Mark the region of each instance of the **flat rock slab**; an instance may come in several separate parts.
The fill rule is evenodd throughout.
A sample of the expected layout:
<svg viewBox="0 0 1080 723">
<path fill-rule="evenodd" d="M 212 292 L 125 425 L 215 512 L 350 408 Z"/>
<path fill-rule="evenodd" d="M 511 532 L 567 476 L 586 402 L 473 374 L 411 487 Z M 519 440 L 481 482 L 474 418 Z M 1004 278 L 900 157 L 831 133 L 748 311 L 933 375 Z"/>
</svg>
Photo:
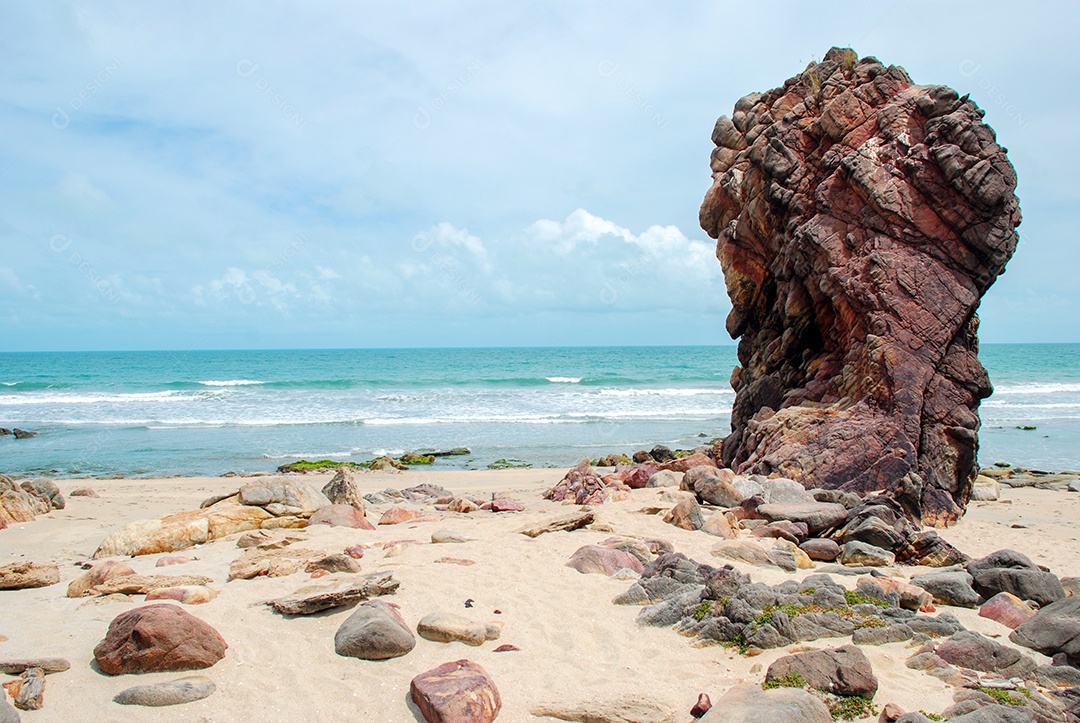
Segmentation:
<svg viewBox="0 0 1080 723">
<path fill-rule="evenodd" d="M 811 499 L 810 501 L 781 503 L 768 503 L 757 506 L 757 511 L 762 517 L 771 522 L 783 520 L 794 522 L 804 522 L 812 535 L 840 524 L 845 520 L 848 511 L 846 507 L 838 503 L 816 502 Z"/>
<path fill-rule="evenodd" d="M 619 570 L 626 568 L 640 574 L 644 568 L 640 560 L 632 554 L 623 550 L 609 548 L 598 545 L 587 545 L 578 549 L 571 557 L 566 566 L 571 567 L 581 573 L 596 573 L 610 576 Z"/>
<path fill-rule="evenodd" d="M 758 544 L 748 540 L 728 540 L 718 544 L 712 548 L 711 554 L 722 558 L 754 565 L 769 565 L 771 561 L 765 549 Z"/>
<path fill-rule="evenodd" d="M 436 612 L 424 616 L 418 623 L 417 632 L 422 638 L 436 642 L 448 643 L 458 641 L 473 646 L 478 646 L 489 640 L 496 640 L 501 636 L 502 623 L 486 623 L 475 621 L 465 617 L 450 613 Z"/>
<path fill-rule="evenodd" d="M 279 613 L 286 615 L 309 615 L 325 610 L 353 605 L 364 600 L 396 592 L 400 584 L 388 573 L 376 573 L 357 579 L 350 579 L 329 584 L 311 584 L 303 586 L 287 596 L 264 603 Z"/>
<path fill-rule="evenodd" d="M 326 552 L 290 547 L 278 549 L 247 548 L 241 556 L 230 564 L 229 580 L 240 579 L 249 579 L 259 576 L 277 577 L 290 575 L 301 570 L 308 562 L 326 557 Z"/>
<path fill-rule="evenodd" d="M 444 529 L 432 532 L 431 537 L 431 542 L 435 544 L 459 544 L 474 541 L 476 539 L 454 530 L 448 530 Z"/>
<path fill-rule="evenodd" d="M 13 590 L 45 587 L 58 583 L 60 578 L 58 565 L 52 564 L 39 564 L 32 562 L 17 562 L 0 567 L 0 590 Z"/>
<path fill-rule="evenodd" d="M 0 661 L 0 673 L 11 675 L 18 675 L 31 668 L 41 668 L 45 674 L 63 672 L 69 670 L 71 666 L 69 661 L 65 658 L 54 657 L 50 658 L 31 658 Z"/>
<path fill-rule="evenodd" d="M 147 594 L 153 591 L 184 586 L 196 586 L 205 587 L 213 582 L 212 578 L 195 575 L 127 575 L 113 577 L 92 588 L 90 592 L 97 595 L 122 594 L 126 595 L 139 594 Z"/>
<path fill-rule="evenodd" d="M 553 718 L 564 721 L 573 721 L 579 723 L 680 723 L 684 719 L 669 707 L 648 697 L 635 695 L 613 700 L 585 700 L 577 703 L 551 702 L 541 704 L 530 711 L 533 716 Z"/>
<path fill-rule="evenodd" d="M 519 533 L 534 538 L 546 533 L 558 531 L 570 531 L 582 528 L 595 521 L 595 513 L 589 510 L 550 521 L 537 526 L 520 529 Z"/>
<path fill-rule="evenodd" d="M 113 698 L 114 702 L 123 705 L 135 705 L 151 707 L 164 707 L 192 702 L 206 698 L 215 692 L 217 686 L 206 676 L 191 676 L 171 681 L 148 685 L 136 686 L 123 690 Z"/>
<path fill-rule="evenodd" d="M 183 586 L 155 589 L 147 593 L 145 601 L 164 600 L 172 600 L 187 605 L 205 604 L 216 598 L 218 594 L 216 590 L 203 585 L 187 585 Z"/>
<path fill-rule="evenodd" d="M 501 697 L 493 680 L 483 667 L 469 660 L 464 659 L 446 663 L 418 675 L 411 680 L 410 694 L 413 701 L 420 709 L 427 723 L 489 723 L 495 720 L 501 708 Z"/>
<path fill-rule="evenodd" d="M 224 657 L 227 644 L 213 627 L 176 606 L 169 604 L 151 604 L 122 613 L 111 622 L 105 637 L 94 649 L 95 660 L 102 671 L 109 675 L 198 669 L 212 666 Z"/>
</svg>

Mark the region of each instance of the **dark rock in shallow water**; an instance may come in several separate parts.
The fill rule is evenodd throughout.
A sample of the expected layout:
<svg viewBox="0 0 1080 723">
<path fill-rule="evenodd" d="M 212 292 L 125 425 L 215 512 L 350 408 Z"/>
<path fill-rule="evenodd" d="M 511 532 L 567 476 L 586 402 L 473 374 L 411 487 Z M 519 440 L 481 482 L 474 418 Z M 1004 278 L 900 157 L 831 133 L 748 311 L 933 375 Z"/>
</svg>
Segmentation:
<svg viewBox="0 0 1080 723">
<path fill-rule="evenodd" d="M 722 464 L 742 473 L 775 473 L 861 494 L 886 488 L 904 500 L 908 513 L 930 524 L 952 523 L 961 515 L 975 478 L 979 403 L 993 389 L 977 357 L 978 304 L 1015 250 L 1020 214 L 1015 171 L 975 103 L 944 86 L 916 86 L 904 70 L 834 47 L 818 62 L 776 89 L 740 99 L 731 118 L 721 117 L 713 130 L 712 183 L 700 209 L 700 226 L 715 239 L 732 305 L 726 331 L 740 341 L 731 434 L 723 441 Z"/>
<path fill-rule="evenodd" d="M 17 428 L 12 430 L 12 433 L 16 439 L 29 439 L 37 436 L 36 432 L 29 431 Z"/>
</svg>

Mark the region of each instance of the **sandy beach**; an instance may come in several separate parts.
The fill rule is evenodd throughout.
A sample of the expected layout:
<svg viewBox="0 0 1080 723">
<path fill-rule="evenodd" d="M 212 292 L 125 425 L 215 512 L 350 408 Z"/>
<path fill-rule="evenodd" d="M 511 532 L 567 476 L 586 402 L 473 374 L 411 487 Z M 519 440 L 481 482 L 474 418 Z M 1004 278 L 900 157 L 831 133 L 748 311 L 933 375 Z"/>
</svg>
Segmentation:
<svg viewBox="0 0 1080 723">
<path fill-rule="evenodd" d="M 500 721 L 528 721 L 537 705 L 647 697 L 672 709 L 676 720 L 690 720 L 689 711 L 701 691 L 716 699 L 733 683 L 762 683 L 765 668 L 792 646 L 749 657 L 720 646 L 696 648 L 671 629 L 637 626 L 638 607 L 610 603 L 632 581 L 580 573 L 564 565 L 577 548 L 618 535 L 665 539 L 693 560 L 719 564 L 709 553 L 718 538 L 665 524 L 655 508 L 670 509 L 661 489 L 634 489 L 629 499 L 596 506 L 597 522 L 585 529 L 527 537 L 518 530 L 572 512 L 576 507 L 543 500 L 541 495 L 564 475 L 565 469 L 503 471 L 371 473 L 356 476 L 364 493 L 430 482 L 484 499 L 496 491 L 524 503 L 525 512 L 455 514 L 415 502 L 436 520 L 378 527 L 374 532 L 318 525 L 294 532 L 307 548 L 336 552 L 359 542 L 370 546 L 361 561 L 363 572 L 390 571 L 401 586 L 392 598 L 412 628 L 422 616 L 439 610 L 504 625 L 500 639 L 476 647 L 419 640 L 409 655 L 376 663 L 335 655 L 333 637 L 350 608 L 288 620 L 261 603 L 290 593 L 310 578 L 308 574 L 227 582 L 229 564 L 241 554 L 234 535 L 179 553 L 195 559 L 185 565 L 156 568 L 157 554 L 127 560 L 141 574 L 205 574 L 221 594 L 208 603 L 184 608 L 217 629 L 230 646 L 224 659 L 204 672 L 218 687 L 208 699 L 170 708 L 119 706 L 111 698 L 129 686 L 176 679 L 183 673 L 107 676 L 92 666 L 94 648 L 116 615 L 144 603 L 138 594 L 127 602 L 65 598 L 66 588 L 108 533 L 130 521 L 196 508 L 205 497 L 235 491 L 245 480 L 234 478 L 60 480 L 68 507 L 0 531 L 0 564 L 29 560 L 60 565 L 60 585 L 0 593 L 0 659 L 58 656 L 71 660 L 71 670 L 48 676 L 43 710 L 22 712 L 23 721 L 146 721 L 332 720 L 423 721 L 409 697 L 409 682 L 415 675 L 445 662 L 467 657 L 483 666 L 495 680 L 504 701 Z M 973 503 L 962 522 L 940 534 L 973 558 L 1004 548 L 1017 549 L 1061 576 L 1075 574 L 1080 551 L 1074 520 L 1080 515 L 1080 495 L 1054 491 L 1004 488 L 1000 501 Z M 939 711 L 951 704 L 953 688 L 903 664 L 912 651 L 905 642 L 863 647 L 880 682 L 877 705 L 893 702 L 905 710 Z M 937 607 L 956 614 L 965 626 L 1008 645 L 1008 629 L 967 609 Z M 755 581 L 772 584 L 814 573 L 810 569 L 792 573 L 735 563 Z M 475 540 L 457 544 L 431 544 L 431 533 L 451 529 Z M 101 498 L 69 497 L 72 489 L 93 487 Z M 794 648 L 834 647 L 844 641 L 826 638 Z M 369 505 L 368 516 L 374 522 L 388 505 Z M 889 572 L 904 577 L 924 569 L 896 567 Z M 402 540 L 416 541 L 386 552 L 382 544 Z M 472 565 L 439 563 L 447 556 L 476 562 Z M 842 585 L 853 588 L 856 578 L 835 576 Z M 501 644 L 517 645 L 519 651 L 493 652 Z M 330 475 L 303 477 L 321 486 Z"/>
</svg>

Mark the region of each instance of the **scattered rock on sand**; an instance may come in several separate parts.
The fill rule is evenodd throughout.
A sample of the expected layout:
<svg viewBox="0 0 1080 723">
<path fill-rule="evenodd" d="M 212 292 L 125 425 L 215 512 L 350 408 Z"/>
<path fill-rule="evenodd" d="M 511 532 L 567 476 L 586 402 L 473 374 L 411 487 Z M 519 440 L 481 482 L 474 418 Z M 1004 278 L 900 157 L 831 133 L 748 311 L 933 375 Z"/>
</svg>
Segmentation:
<svg viewBox="0 0 1080 723">
<path fill-rule="evenodd" d="M 639 559 L 629 552 L 597 545 L 586 545 L 577 550 L 566 564 L 581 573 L 597 573 L 610 576 L 619 570 L 626 568 L 641 574 L 644 567 Z"/>
<path fill-rule="evenodd" d="M 392 579 L 391 573 L 374 573 L 358 579 L 351 578 L 336 580 L 329 583 L 305 584 L 288 596 L 269 601 L 265 603 L 279 613 L 287 615 L 310 615 L 324 610 L 353 605 L 361 601 L 383 595 L 392 594 L 398 589 L 400 583 Z"/>
<path fill-rule="evenodd" d="M 489 723 L 497 717 L 501 708 L 501 698 L 495 683 L 483 667 L 471 661 L 463 659 L 446 663 L 418 675 L 412 679 L 410 686 L 410 696 L 429 723 Z"/>
<path fill-rule="evenodd" d="M 64 672 L 70 669 L 70 663 L 66 658 L 53 657 L 49 658 L 31 658 L 0 661 L 0 673 L 11 675 L 20 675 L 25 671 L 32 668 L 41 668 L 45 674 Z"/>
<path fill-rule="evenodd" d="M 0 590 L 17 590 L 50 586 L 59 582 L 59 567 L 54 564 L 39 564 L 32 562 L 18 562 L 0 566 Z"/>
<path fill-rule="evenodd" d="M 765 691 L 759 685 L 735 685 L 727 691 L 700 720 L 704 723 L 777 723 L 832 723 L 833 719 L 828 708 L 821 700 L 802 689 L 782 688 Z"/>
<path fill-rule="evenodd" d="M 595 521 L 595 513 L 590 510 L 581 512 L 549 521 L 539 525 L 522 529 L 520 533 L 533 538 L 549 532 L 562 531 L 572 531 L 586 526 Z"/>
<path fill-rule="evenodd" d="M 401 507 L 392 507 L 383 513 L 378 523 L 380 525 L 387 525 L 400 524 L 417 520 L 424 517 L 424 513 L 419 510 Z"/>
<path fill-rule="evenodd" d="M 100 496 L 96 491 L 90 488 L 79 488 L 70 492 L 69 496 L 74 497 L 78 497 L 99 498 Z"/>
<path fill-rule="evenodd" d="M 415 647 L 416 639 L 404 620 L 397 605 L 380 600 L 373 600 L 360 604 L 356 609 L 340 626 L 335 635 L 335 650 L 338 655 L 369 660 L 383 660 L 403 656 Z"/>
<path fill-rule="evenodd" d="M 93 595 L 97 586 L 119 578 L 136 574 L 133 568 L 126 564 L 117 560 L 103 560 L 93 564 L 89 570 L 68 584 L 67 596 L 72 598 Z"/>
<path fill-rule="evenodd" d="M 859 648 L 853 645 L 845 645 L 838 648 L 808 651 L 780 657 L 770 665 L 766 674 L 766 682 L 792 674 L 799 674 L 810 687 L 844 697 L 857 696 L 872 699 L 878 688 L 878 681 L 874 675 L 870 662 Z"/>
<path fill-rule="evenodd" d="M 23 710 L 40 710 L 44 703 L 43 699 L 45 684 L 45 672 L 39 668 L 29 668 L 21 673 L 20 677 L 14 680 L 3 683 L 3 687 L 13 699 L 15 708 Z"/>
<path fill-rule="evenodd" d="M 111 675 L 197 669 L 210 667 L 224 657 L 227 644 L 213 627 L 176 606 L 169 604 L 152 604 L 122 613 L 111 622 L 105 637 L 94 649 L 95 660 L 104 673 Z"/>
<path fill-rule="evenodd" d="M 172 600 L 187 605 L 204 604 L 209 602 L 217 597 L 217 591 L 204 585 L 185 585 L 180 586 L 154 589 L 148 592 L 145 597 L 146 602 L 158 600 Z"/>
<path fill-rule="evenodd" d="M 148 685 L 136 686 L 123 690 L 113 698 L 114 702 L 123 705 L 135 705 L 151 707 L 164 707 L 192 702 L 206 698 L 215 692 L 217 686 L 206 676 L 190 676 L 175 680 Z"/>
<path fill-rule="evenodd" d="M 366 513 L 366 508 L 355 480 L 355 472 L 349 467 L 344 466 L 339 468 L 332 478 L 322 489 L 322 493 L 333 505 L 348 505 L 354 507 L 362 518 Z"/>
<path fill-rule="evenodd" d="M 834 540 L 821 538 L 815 538 L 806 540 L 800 544 L 800 548 L 806 553 L 811 560 L 827 562 L 835 561 L 839 555 L 840 551 L 840 547 Z"/>
<path fill-rule="evenodd" d="M 421 637 L 432 641 L 446 643 L 457 641 L 473 646 L 482 645 L 485 641 L 498 639 L 501 634 L 501 623 L 484 623 L 471 620 L 462 616 L 449 613 L 437 612 L 424 616 L 417 625 L 417 632 Z"/>
<path fill-rule="evenodd" d="M 580 723 L 677 723 L 682 720 L 673 709 L 645 695 L 631 695 L 608 700 L 589 699 L 574 703 L 559 701 L 547 702 L 535 707 L 530 711 L 532 715 L 541 718 L 549 718 Z"/>
<path fill-rule="evenodd" d="M 1035 615 L 1035 610 L 1025 602 L 1009 592 L 1001 592 L 983 604 L 979 609 L 979 616 L 994 620 L 1010 628 L 1014 629 Z"/>
<path fill-rule="evenodd" d="M 156 590 L 168 588 L 176 588 L 186 586 L 205 586 L 210 584 L 214 581 L 209 577 L 194 575 L 137 575 L 116 576 L 92 588 L 90 592 L 95 595 L 106 595 L 121 594 L 125 595 L 146 594 Z"/>
<path fill-rule="evenodd" d="M 431 542 L 436 544 L 461 543 L 465 543 L 475 541 L 475 539 L 457 531 L 444 529 L 432 532 L 431 538 Z"/>
<path fill-rule="evenodd" d="M 312 573 L 318 570 L 322 570 L 330 573 L 356 573 L 362 571 L 361 563 L 356 559 L 343 553 L 335 553 L 321 558 L 309 561 L 304 565 L 304 571 L 308 573 Z"/>
<path fill-rule="evenodd" d="M 482 506 L 481 509 L 486 508 L 493 512 L 520 512 L 525 510 L 525 506 L 519 501 L 512 499 L 503 497 L 499 497 Z"/>
<path fill-rule="evenodd" d="M 663 518 L 664 522 L 688 530 L 700 530 L 704 525 L 704 518 L 700 506 L 695 498 L 691 495 L 685 494 L 669 512 Z"/>
<path fill-rule="evenodd" d="M 309 525 L 325 524 L 325 525 L 345 527 L 356 529 L 373 530 L 377 528 L 365 517 L 364 512 L 352 505 L 332 504 L 317 510 L 309 519 Z"/>
<path fill-rule="evenodd" d="M 158 559 L 155 564 L 155 567 L 162 567 L 189 563 L 191 559 L 184 556 L 165 556 Z"/>
<path fill-rule="evenodd" d="M 326 552 L 292 547 L 277 549 L 269 549 L 249 548 L 238 558 L 230 564 L 229 580 L 240 579 L 249 579 L 259 576 L 277 577 L 290 575 L 301 570 L 308 562 L 326 557 Z"/>
</svg>

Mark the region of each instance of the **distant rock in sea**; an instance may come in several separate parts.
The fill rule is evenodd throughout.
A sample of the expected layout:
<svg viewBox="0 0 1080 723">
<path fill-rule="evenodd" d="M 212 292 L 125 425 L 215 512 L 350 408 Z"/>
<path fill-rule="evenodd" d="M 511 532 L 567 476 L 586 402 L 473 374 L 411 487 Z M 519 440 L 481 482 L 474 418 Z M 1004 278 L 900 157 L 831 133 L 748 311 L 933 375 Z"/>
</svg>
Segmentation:
<svg viewBox="0 0 1080 723">
<path fill-rule="evenodd" d="M 993 391 L 977 356 L 978 304 L 1016 249 L 1020 219 L 1015 170 L 975 103 L 946 86 L 917 86 L 903 69 L 835 47 L 824 58 L 775 89 L 745 96 L 714 125 L 711 164 L 713 182 L 700 209 L 701 227 L 714 238 L 732 305 L 726 331 L 740 340 L 731 433 L 723 442 L 721 463 L 741 474 L 777 474 L 817 487 L 865 493 L 887 489 L 900 500 L 909 516 L 937 526 L 957 521 L 969 499 L 976 474 L 978 404 Z"/>
</svg>

